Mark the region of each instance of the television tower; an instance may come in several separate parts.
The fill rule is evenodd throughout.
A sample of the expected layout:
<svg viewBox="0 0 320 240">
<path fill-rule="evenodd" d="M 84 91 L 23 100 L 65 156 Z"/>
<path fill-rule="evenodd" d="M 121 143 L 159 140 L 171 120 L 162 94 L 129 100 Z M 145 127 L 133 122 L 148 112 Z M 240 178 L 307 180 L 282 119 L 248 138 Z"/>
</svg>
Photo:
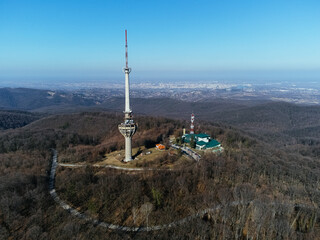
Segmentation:
<svg viewBox="0 0 320 240">
<path fill-rule="evenodd" d="M 191 121 L 190 130 L 190 134 L 194 134 L 194 120 L 195 116 L 192 112 L 191 117 Z"/>
<path fill-rule="evenodd" d="M 130 107 L 129 82 L 129 73 L 131 72 L 131 68 L 128 67 L 128 55 L 127 34 L 127 30 L 125 30 L 125 51 L 126 65 L 124 69 L 123 70 L 125 74 L 125 108 L 124 115 L 125 113 L 124 122 L 118 125 L 118 128 L 120 132 L 125 138 L 125 157 L 124 162 L 127 162 L 132 161 L 132 154 L 131 139 L 132 137 L 135 133 L 137 129 L 137 125 L 134 122 L 132 116 L 132 111 Z"/>
</svg>

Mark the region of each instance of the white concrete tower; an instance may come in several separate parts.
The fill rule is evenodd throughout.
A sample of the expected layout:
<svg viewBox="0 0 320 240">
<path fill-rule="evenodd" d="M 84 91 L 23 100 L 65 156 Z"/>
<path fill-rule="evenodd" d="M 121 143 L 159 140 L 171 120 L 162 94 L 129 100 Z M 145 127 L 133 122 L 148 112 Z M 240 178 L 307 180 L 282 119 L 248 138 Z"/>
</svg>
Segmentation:
<svg viewBox="0 0 320 240">
<path fill-rule="evenodd" d="M 127 162 L 132 161 L 132 154 L 131 139 L 132 137 L 135 133 L 137 129 L 137 125 L 134 122 L 132 116 L 132 111 L 130 107 L 129 77 L 129 73 L 131 72 L 131 68 L 128 67 L 128 57 L 127 34 L 127 30 L 125 30 L 125 45 L 126 51 L 125 55 L 126 59 L 126 66 L 123 70 L 125 74 L 125 109 L 124 113 L 125 115 L 124 122 L 117 126 L 120 132 L 125 138 L 125 157 L 124 162 Z"/>
</svg>

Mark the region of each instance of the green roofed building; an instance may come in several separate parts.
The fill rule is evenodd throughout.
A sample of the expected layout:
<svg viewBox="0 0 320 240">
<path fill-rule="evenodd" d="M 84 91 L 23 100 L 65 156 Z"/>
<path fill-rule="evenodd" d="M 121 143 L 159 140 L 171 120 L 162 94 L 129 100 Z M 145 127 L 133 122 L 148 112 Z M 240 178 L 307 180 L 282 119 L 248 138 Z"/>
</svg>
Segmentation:
<svg viewBox="0 0 320 240">
<path fill-rule="evenodd" d="M 198 134 L 186 134 L 182 136 L 182 140 L 183 139 L 185 143 L 190 143 L 190 142 L 193 137 L 196 143 L 196 149 L 204 150 L 205 149 L 219 149 L 221 148 L 221 144 L 216 140 L 215 139 L 211 139 L 210 135 L 202 133 Z"/>
</svg>

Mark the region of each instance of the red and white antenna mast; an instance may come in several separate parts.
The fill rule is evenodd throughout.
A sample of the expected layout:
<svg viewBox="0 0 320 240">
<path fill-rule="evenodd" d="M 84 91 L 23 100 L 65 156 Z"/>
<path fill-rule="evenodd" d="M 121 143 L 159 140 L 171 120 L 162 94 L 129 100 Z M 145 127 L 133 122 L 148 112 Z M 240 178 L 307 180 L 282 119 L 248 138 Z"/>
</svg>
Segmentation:
<svg viewBox="0 0 320 240">
<path fill-rule="evenodd" d="M 194 134 L 194 122 L 195 116 L 192 112 L 191 117 L 191 121 L 190 130 L 190 134 Z"/>
</svg>

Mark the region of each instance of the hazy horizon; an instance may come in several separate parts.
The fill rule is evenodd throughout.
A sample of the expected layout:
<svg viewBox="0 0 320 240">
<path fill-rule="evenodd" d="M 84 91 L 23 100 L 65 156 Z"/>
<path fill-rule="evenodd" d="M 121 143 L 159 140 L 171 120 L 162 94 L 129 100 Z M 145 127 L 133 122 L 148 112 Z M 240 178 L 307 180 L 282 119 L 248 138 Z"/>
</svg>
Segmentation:
<svg viewBox="0 0 320 240">
<path fill-rule="evenodd" d="M 271 84 L 271 85 L 279 83 L 287 85 L 295 85 L 300 87 L 320 89 L 320 71 L 254 71 L 250 72 L 244 71 L 234 71 L 226 72 L 222 71 L 216 72 L 190 72 L 186 75 L 180 72 L 170 72 L 154 74 L 150 72 L 137 72 L 133 70 L 131 76 L 131 85 L 142 84 L 179 84 L 183 83 L 190 84 L 212 84 L 216 83 L 225 84 L 243 84 L 264 85 Z M 120 69 L 118 72 L 115 72 L 98 75 L 88 76 L 90 75 L 78 75 L 72 74 L 57 76 L 33 76 L 23 75 L 18 77 L 8 76 L 4 76 L 0 77 L 0 87 L 22 87 L 44 89 L 67 89 L 90 88 L 109 88 L 119 84 L 123 86 L 124 80 L 124 75 Z"/>
</svg>

